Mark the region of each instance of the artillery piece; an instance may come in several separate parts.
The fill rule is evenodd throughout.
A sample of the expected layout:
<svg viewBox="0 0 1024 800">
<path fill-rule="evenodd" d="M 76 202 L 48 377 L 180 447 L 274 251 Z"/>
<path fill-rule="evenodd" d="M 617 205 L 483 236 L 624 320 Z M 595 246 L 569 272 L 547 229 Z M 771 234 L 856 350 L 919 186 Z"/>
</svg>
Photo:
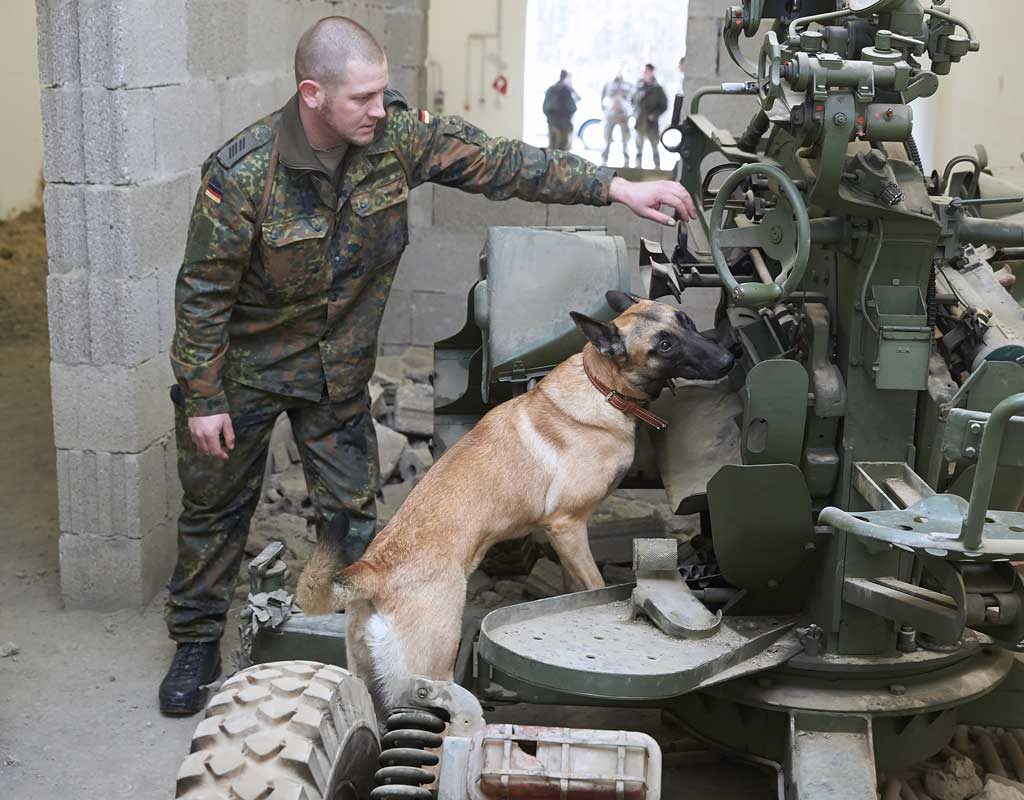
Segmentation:
<svg viewBox="0 0 1024 800">
<path fill-rule="evenodd" d="M 699 204 L 699 220 L 680 229 L 673 252 L 644 241 L 639 267 L 627 263 L 624 242 L 599 230 L 491 228 L 463 330 L 436 346 L 437 440 L 448 444 L 495 403 L 522 391 L 582 344 L 564 311 L 570 308 L 610 318 L 603 291 L 618 288 L 656 299 L 714 289 L 715 335 L 740 357 L 726 384 L 664 394 L 653 409 L 670 422 L 667 431 L 642 435 L 629 484 L 664 487 L 678 514 L 701 513 L 702 535 L 678 553 L 673 540 L 636 540 L 633 583 L 494 610 L 483 622 L 467 687 L 411 679 L 402 708 L 389 722 L 374 797 L 512 797 L 543 790 L 569 796 L 658 797 L 660 755 L 655 742 L 638 734 L 487 726 L 477 700 L 660 707 L 710 743 L 781 765 L 787 798 L 876 798 L 876 769 L 897 769 L 939 751 L 959 723 L 1024 726 L 1024 670 L 1018 654 L 1024 634 L 1024 585 L 1014 562 L 1024 557 L 1024 312 L 992 268 L 1016 260 L 1024 246 L 1024 225 L 1014 219 L 1024 198 L 985 171 L 984 154 L 955 160 L 941 176 L 924 174 L 914 139 L 911 100 L 933 94 L 952 65 L 980 46 L 968 24 L 918 0 L 748 0 L 729 9 L 722 27 L 726 48 L 750 81 L 701 89 L 676 116 L 663 142 L 681 156 L 677 175 Z M 311 796 L 356 797 L 369 787 L 375 733 L 359 683 L 323 667 L 318 675 L 322 722 L 320 778 L 304 784 Z M 753 96 L 760 107 L 742 135 L 718 128 L 699 108 L 710 94 Z M 247 693 L 277 666 L 234 677 L 210 705 L 222 728 Z M 743 57 L 740 40 L 761 35 L 757 63 Z M 178 796 L 191 797 L 188 772 Z M 440 760 L 437 776 L 421 769 Z"/>
</svg>

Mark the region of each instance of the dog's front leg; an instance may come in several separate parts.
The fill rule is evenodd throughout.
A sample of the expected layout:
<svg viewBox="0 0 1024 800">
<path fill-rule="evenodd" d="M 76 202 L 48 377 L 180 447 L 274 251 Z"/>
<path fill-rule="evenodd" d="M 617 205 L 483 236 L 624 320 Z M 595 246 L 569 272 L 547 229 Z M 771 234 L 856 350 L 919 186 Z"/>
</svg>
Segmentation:
<svg viewBox="0 0 1024 800">
<path fill-rule="evenodd" d="M 550 540 L 562 563 L 575 585 L 567 587 L 573 591 L 603 588 L 605 583 L 590 551 L 587 529 L 588 516 L 583 518 L 571 517 L 561 517 L 551 521 L 548 526 Z"/>
</svg>

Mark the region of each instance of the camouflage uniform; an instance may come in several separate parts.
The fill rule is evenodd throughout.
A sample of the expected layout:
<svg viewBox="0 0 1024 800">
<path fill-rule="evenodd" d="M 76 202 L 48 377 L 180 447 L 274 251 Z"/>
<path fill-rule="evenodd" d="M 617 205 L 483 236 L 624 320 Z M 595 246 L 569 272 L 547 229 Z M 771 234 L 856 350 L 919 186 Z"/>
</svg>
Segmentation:
<svg viewBox="0 0 1024 800">
<path fill-rule="evenodd" d="M 378 329 L 400 256 L 408 242 L 407 201 L 410 189 L 428 180 L 500 200 L 513 197 L 550 203 L 606 205 L 612 172 L 565 152 L 545 151 L 508 138 L 491 138 L 459 117 L 435 116 L 408 108 L 396 93 L 387 93 L 388 111 L 371 145 L 350 148 L 335 175 L 328 175 L 303 134 L 296 95 L 282 109 L 250 126 L 205 163 L 176 288 L 176 329 L 171 352 L 180 404 L 176 414 L 179 470 L 185 496 L 179 524 L 179 554 L 165 616 L 173 640 L 210 641 L 220 636 L 263 473 L 269 435 L 275 417 L 284 410 L 291 416 L 322 537 L 342 528 L 341 513 L 352 526 L 344 545 L 346 559 L 357 559 L 373 536 L 377 474 L 375 441 L 366 404 L 366 384 L 374 369 Z M 198 454 L 187 429 L 188 417 L 230 412 L 237 440 L 227 462 Z M 262 224 L 255 229 L 274 149 L 280 154 Z"/>
</svg>

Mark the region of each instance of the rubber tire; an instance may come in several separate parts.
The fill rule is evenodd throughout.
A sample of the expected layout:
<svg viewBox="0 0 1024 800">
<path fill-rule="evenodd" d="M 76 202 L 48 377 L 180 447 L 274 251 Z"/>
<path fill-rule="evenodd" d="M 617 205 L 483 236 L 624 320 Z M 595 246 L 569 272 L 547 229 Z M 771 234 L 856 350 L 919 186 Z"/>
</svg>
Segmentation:
<svg viewBox="0 0 1024 800">
<path fill-rule="evenodd" d="M 193 733 L 190 755 L 185 758 L 177 775 L 175 798 L 196 800 L 330 800 L 368 797 L 380 750 L 379 735 L 372 701 L 363 681 L 340 667 L 309 661 L 288 661 L 260 664 L 241 671 L 227 680 L 207 705 L 205 716 Z"/>
</svg>

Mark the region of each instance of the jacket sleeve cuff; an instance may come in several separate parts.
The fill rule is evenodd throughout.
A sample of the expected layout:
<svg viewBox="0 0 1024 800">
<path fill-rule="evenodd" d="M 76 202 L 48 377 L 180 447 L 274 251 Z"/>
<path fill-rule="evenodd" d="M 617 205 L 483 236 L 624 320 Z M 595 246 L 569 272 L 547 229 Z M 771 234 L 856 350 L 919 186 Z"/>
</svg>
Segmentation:
<svg viewBox="0 0 1024 800">
<path fill-rule="evenodd" d="M 611 181 L 617 174 L 616 169 L 606 166 L 596 168 L 596 174 L 592 189 L 592 196 L 591 201 L 593 205 L 606 206 L 611 204 L 609 197 L 609 193 Z"/>
<path fill-rule="evenodd" d="M 204 397 L 185 395 L 185 413 L 189 417 L 211 416 L 212 415 L 230 413 L 228 402 L 225 394 L 223 391 L 216 395 L 208 397 Z"/>
<path fill-rule="evenodd" d="M 187 416 L 206 416 L 230 412 L 221 381 L 221 373 L 226 347 L 210 360 L 202 364 L 189 364 L 170 354 L 172 368 L 177 382 L 181 389 Z"/>
</svg>

